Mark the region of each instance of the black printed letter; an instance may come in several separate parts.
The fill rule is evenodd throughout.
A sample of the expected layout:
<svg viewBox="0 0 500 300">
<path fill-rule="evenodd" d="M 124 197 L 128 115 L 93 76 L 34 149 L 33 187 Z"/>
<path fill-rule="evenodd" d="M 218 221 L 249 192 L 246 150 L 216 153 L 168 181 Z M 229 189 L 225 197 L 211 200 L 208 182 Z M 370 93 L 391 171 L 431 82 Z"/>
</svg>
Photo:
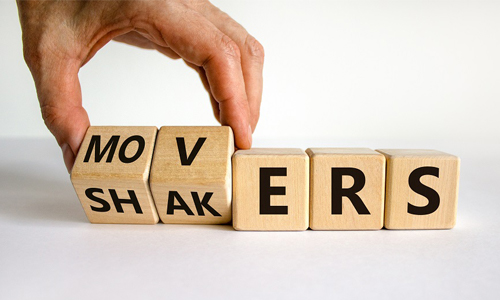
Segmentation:
<svg viewBox="0 0 500 300">
<path fill-rule="evenodd" d="M 197 192 L 191 192 L 193 199 L 194 202 L 199 216 L 205 216 L 203 208 L 204 207 L 214 216 L 221 216 L 215 209 L 208 204 L 208 203 L 210 199 L 213 194 L 213 192 L 206 192 L 201 202 L 200 201 L 199 196 Z"/>
<path fill-rule="evenodd" d="M 99 163 L 109 149 L 108 156 L 106 160 L 106 164 L 111 162 L 117 146 L 120 136 L 115 136 L 117 135 L 112 136 L 101 153 L 100 148 L 101 135 L 92 135 L 84 160 L 84 162 L 89 162 L 92 151 L 95 147 L 95 163 Z"/>
<path fill-rule="evenodd" d="M 364 187 L 366 179 L 364 174 L 361 170 L 354 168 L 332 168 L 331 179 L 331 191 L 332 203 L 331 212 L 333 215 L 338 214 L 342 214 L 342 197 L 347 197 L 351 202 L 355 208 L 358 214 L 365 215 L 369 215 L 370 213 L 360 197 L 356 193 L 360 191 Z M 354 180 L 353 186 L 351 188 L 345 189 L 342 188 L 342 176 L 351 176 Z"/>
<path fill-rule="evenodd" d="M 182 165 L 191 165 L 197 154 L 201 148 L 207 138 L 206 137 L 202 137 L 198 139 L 194 147 L 189 156 L 188 158 L 187 156 L 187 152 L 185 144 L 185 141 L 183 137 L 177 137 L 176 139 L 180 158 L 181 164 Z"/>
<path fill-rule="evenodd" d="M 120 199 L 114 189 L 109 189 L 110 194 L 116 208 L 117 212 L 122 213 L 124 212 L 122 206 L 122 204 L 133 204 L 135 211 L 138 215 L 143 213 L 137 198 L 134 191 L 132 190 L 127 190 L 128 193 L 130 198 L 128 199 Z"/>
<path fill-rule="evenodd" d="M 141 155 L 145 147 L 145 141 L 143 137 L 138 135 L 134 135 L 126 139 L 123 143 L 120 148 L 119 155 L 119 159 L 124 163 L 131 163 L 138 159 Z M 138 144 L 138 148 L 136 153 L 131 157 L 126 157 L 125 153 L 126 149 L 130 142 L 131 142 L 135 140 Z"/>
<path fill-rule="evenodd" d="M 271 195 L 286 195 L 286 187 L 270 187 L 271 176 L 287 176 L 287 168 L 266 168 L 262 167 L 260 170 L 260 215 L 279 215 L 288 213 L 288 206 L 271 206 Z"/>
<path fill-rule="evenodd" d="M 436 211 L 440 204 L 440 197 L 438 193 L 434 190 L 424 185 L 420 182 L 420 178 L 425 175 L 431 175 L 439 178 L 439 169 L 435 167 L 426 166 L 415 169 L 409 176 L 409 185 L 412 190 L 417 193 L 427 198 L 429 202 L 426 206 L 421 207 L 412 205 L 413 204 L 408 203 L 408 213 L 416 215 L 425 215 L 430 214 Z"/>
<path fill-rule="evenodd" d="M 169 191 L 167 207 L 167 215 L 173 215 L 175 209 L 180 209 L 185 211 L 187 215 L 194 215 L 194 214 L 186 203 L 182 198 L 177 191 Z M 174 201 L 177 199 L 180 205 L 175 205 Z"/>
<path fill-rule="evenodd" d="M 110 206 L 108 202 L 103 199 L 97 197 L 93 195 L 93 194 L 97 192 L 102 194 L 104 193 L 102 189 L 96 188 L 89 188 L 85 190 L 85 195 L 91 200 L 99 203 L 103 206 L 100 208 L 92 206 L 91 207 L 92 211 L 101 212 L 106 212 L 110 210 Z"/>
</svg>

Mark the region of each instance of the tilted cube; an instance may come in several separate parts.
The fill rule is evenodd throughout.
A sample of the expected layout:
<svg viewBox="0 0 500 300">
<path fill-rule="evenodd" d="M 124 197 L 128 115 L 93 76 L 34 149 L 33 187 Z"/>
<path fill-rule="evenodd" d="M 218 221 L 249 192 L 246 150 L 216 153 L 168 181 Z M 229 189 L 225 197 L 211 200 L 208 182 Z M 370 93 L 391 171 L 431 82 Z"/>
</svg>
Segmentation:
<svg viewBox="0 0 500 300">
<path fill-rule="evenodd" d="M 150 185 L 160 218 L 163 223 L 210 224 L 224 224 L 231 221 L 231 193 L 232 189 L 231 166 L 231 157 L 234 151 L 234 143 L 232 130 L 229 126 L 170 127 L 166 126 L 159 129 L 151 170 Z"/>
<path fill-rule="evenodd" d="M 157 127 L 128 127 L 106 126 L 90 126 L 87 131 L 75 161 L 71 174 L 71 180 L 85 212 L 91 223 L 119 223 L 142 224 L 156 224 L 158 220 L 158 215 L 150 192 L 148 180 L 150 171 L 150 167 L 157 130 Z"/>
</svg>

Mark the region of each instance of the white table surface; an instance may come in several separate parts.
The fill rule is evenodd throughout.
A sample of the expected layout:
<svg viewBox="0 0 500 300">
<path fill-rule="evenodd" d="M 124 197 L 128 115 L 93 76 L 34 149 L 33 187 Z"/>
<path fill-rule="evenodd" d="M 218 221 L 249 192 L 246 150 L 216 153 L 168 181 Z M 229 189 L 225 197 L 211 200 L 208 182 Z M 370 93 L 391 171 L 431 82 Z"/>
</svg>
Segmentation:
<svg viewBox="0 0 500 300">
<path fill-rule="evenodd" d="M 140 299 L 156 297 L 178 299 L 210 298 L 219 299 L 311 299 L 315 297 L 339 298 L 464 299 L 500 299 L 500 232 L 498 224 L 500 217 L 500 160 L 498 143 L 488 148 L 475 146 L 473 142 L 461 141 L 454 146 L 439 148 L 462 157 L 462 168 L 457 226 L 453 230 L 397 231 L 264 232 L 236 232 L 229 226 L 169 225 L 97 225 L 88 223 L 65 170 L 55 141 L 43 140 L 0 140 L 0 299 Z M 284 143 L 257 140 L 256 144 L 262 146 L 310 146 L 305 142 L 292 141 Z M 391 147 L 400 143 L 372 143 L 365 146 Z M 321 141 L 311 146 L 324 146 L 325 142 Z"/>
</svg>

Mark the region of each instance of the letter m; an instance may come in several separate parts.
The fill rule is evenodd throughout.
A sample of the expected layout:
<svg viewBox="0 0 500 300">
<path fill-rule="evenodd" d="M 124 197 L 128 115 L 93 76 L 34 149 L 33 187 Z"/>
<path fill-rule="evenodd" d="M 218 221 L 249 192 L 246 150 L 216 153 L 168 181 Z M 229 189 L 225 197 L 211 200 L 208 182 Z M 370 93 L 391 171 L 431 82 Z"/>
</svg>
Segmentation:
<svg viewBox="0 0 500 300">
<path fill-rule="evenodd" d="M 95 154 L 94 158 L 96 163 L 99 163 L 107 152 L 109 151 L 106 161 L 108 163 L 112 162 L 113 157 L 117 147 L 120 136 L 115 135 L 111 137 L 106 145 L 102 151 L 100 150 L 101 146 L 101 135 L 92 135 L 84 160 L 84 162 L 89 162 L 91 156 L 94 149 L 95 149 Z"/>
</svg>

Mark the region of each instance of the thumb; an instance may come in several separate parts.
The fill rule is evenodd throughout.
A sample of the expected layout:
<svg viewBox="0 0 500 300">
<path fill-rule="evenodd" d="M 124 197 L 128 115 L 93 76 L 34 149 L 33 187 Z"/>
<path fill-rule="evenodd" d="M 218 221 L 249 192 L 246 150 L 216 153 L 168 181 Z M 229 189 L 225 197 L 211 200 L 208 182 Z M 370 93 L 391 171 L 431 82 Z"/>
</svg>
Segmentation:
<svg viewBox="0 0 500 300">
<path fill-rule="evenodd" d="M 56 139 L 63 153 L 64 163 L 70 173 L 77 154 L 86 132 L 90 124 L 87 113 L 82 106 L 82 100 L 81 89 L 78 77 L 78 72 L 80 65 L 78 61 L 68 60 L 64 61 L 59 60 L 39 65 L 36 69 L 31 68 L 36 87 L 41 109 L 42 116 L 47 127 Z"/>
</svg>

